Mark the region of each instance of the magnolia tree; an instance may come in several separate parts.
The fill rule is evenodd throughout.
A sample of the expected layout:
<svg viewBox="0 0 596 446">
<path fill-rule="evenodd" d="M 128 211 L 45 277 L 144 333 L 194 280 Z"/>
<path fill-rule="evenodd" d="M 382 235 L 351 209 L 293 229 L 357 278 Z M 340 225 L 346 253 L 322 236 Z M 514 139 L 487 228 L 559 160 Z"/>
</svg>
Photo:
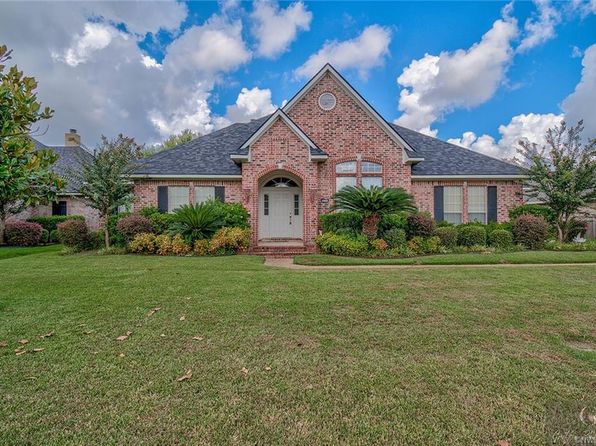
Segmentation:
<svg viewBox="0 0 596 446">
<path fill-rule="evenodd" d="M 46 204 L 54 199 L 63 185 L 63 180 L 50 170 L 58 158 L 52 150 L 37 150 L 30 136 L 35 130 L 31 127 L 39 121 L 49 119 L 54 112 L 47 107 L 42 108 L 36 94 L 37 82 L 33 77 L 24 76 L 14 65 L 6 72 L 4 63 L 11 59 L 11 53 L 5 45 L 0 45 L 0 244 L 3 243 L 6 220 L 9 216 L 18 214 L 31 205 Z"/>
<path fill-rule="evenodd" d="M 546 134 L 546 144 L 542 147 L 526 141 L 520 141 L 519 155 L 526 171 L 525 190 L 529 197 L 536 198 L 543 202 L 553 210 L 555 217 L 555 222 L 559 241 L 564 241 L 567 237 L 572 226 L 573 218 L 581 208 L 596 201 L 596 139 L 592 138 L 582 139 L 583 120 L 576 125 L 568 128 L 564 121 L 558 126 L 548 130 Z"/>
<path fill-rule="evenodd" d="M 136 161 L 142 157 L 142 146 L 136 143 L 133 138 L 126 137 L 121 134 L 112 140 L 103 136 L 93 156 L 79 160 L 79 168 L 69 173 L 82 185 L 78 191 L 89 206 L 97 210 L 104 223 L 104 239 L 105 247 L 109 249 L 110 243 L 108 225 L 109 218 L 117 212 L 119 207 L 129 205 L 133 200 L 133 184 L 131 176 L 137 166 Z"/>
</svg>

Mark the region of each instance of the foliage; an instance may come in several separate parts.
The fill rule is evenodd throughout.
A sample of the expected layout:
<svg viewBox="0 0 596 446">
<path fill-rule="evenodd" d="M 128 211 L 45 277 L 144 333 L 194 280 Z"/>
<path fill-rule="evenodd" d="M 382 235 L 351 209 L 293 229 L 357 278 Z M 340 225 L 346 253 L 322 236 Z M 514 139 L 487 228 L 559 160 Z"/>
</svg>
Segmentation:
<svg viewBox="0 0 596 446">
<path fill-rule="evenodd" d="M 378 229 L 380 234 L 382 234 L 391 229 L 400 229 L 405 230 L 407 226 L 407 218 L 409 214 L 405 212 L 399 213 L 382 214 Z"/>
<path fill-rule="evenodd" d="M 244 206 L 240 203 L 225 203 L 216 199 L 210 202 L 218 216 L 219 220 L 221 221 L 222 227 L 237 227 L 246 229 L 250 227 L 249 219 L 250 215 Z"/>
<path fill-rule="evenodd" d="M 133 215 L 129 212 L 125 212 L 121 213 L 114 214 L 110 216 L 107 222 L 107 226 L 109 234 L 110 240 L 110 244 L 115 246 L 122 247 L 127 247 L 127 241 L 124 236 L 118 231 L 117 226 L 119 220 L 128 216 Z"/>
<path fill-rule="evenodd" d="M 143 233 L 135 236 L 133 240 L 129 243 L 128 248 L 130 252 L 142 254 L 154 254 L 157 250 L 156 242 L 156 238 L 155 234 L 149 233 Z"/>
<path fill-rule="evenodd" d="M 187 255 L 191 252 L 191 248 L 185 241 L 181 234 L 177 234 L 172 237 L 171 243 L 171 250 L 172 254 L 179 256 L 183 256 Z"/>
<path fill-rule="evenodd" d="M 172 254 L 172 239 L 169 235 L 165 234 L 161 234 L 155 237 L 155 241 L 156 249 L 157 249 L 156 253 L 161 256 L 166 256 Z"/>
<path fill-rule="evenodd" d="M 440 241 L 440 245 L 448 248 L 452 248 L 456 246 L 458 241 L 458 232 L 456 227 L 452 226 L 440 226 L 434 230 L 433 234 L 438 237 Z"/>
<path fill-rule="evenodd" d="M 208 250 L 210 254 L 221 255 L 231 254 L 244 252 L 248 249 L 250 241 L 250 229 L 244 228 L 236 228 L 224 227 L 217 231 L 209 243 L 209 247 Z"/>
<path fill-rule="evenodd" d="M 363 218 L 362 233 L 370 239 L 374 239 L 377 235 L 379 222 L 382 215 L 401 212 L 412 212 L 416 210 L 412 196 L 404 190 L 400 188 L 390 189 L 391 188 L 373 187 L 369 188 L 348 186 L 342 189 L 334 195 L 334 203 L 332 207 L 333 210 L 351 211 L 360 214 Z"/>
<path fill-rule="evenodd" d="M 58 239 L 64 246 L 78 250 L 85 250 L 94 244 L 92 238 L 92 236 L 86 223 L 84 220 L 74 219 L 70 220 L 67 220 L 57 225 Z"/>
<path fill-rule="evenodd" d="M 209 247 L 209 241 L 205 239 L 200 239 L 202 240 L 196 240 L 194 243 L 193 247 L 193 251 L 194 255 L 199 256 L 206 256 L 209 252 L 208 253 Z"/>
<path fill-rule="evenodd" d="M 320 221 L 322 232 L 331 232 L 335 233 L 341 231 L 345 233 L 352 233 L 354 236 L 362 232 L 362 215 L 356 212 L 346 211 L 341 212 L 336 212 L 320 215 Z"/>
<path fill-rule="evenodd" d="M 320 235 L 315 238 L 315 242 L 322 253 L 344 256 L 363 256 L 367 254 L 369 247 L 368 238 L 362 235 L 360 235 L 353 237 L 326 232 Z"/>
<path fill-rule="evenodd" d="M 202 135 L 189 129 L 186 129 L 181 132 L 177 134 L 172 135 L 161 143 L 152 146 L 148 148 L 143 151 L 143 156 L 147 157 L 163 151 L 168 150 L 177 146 L 188 142 Z"/>
<path fill-rule="evenodd" d="M 46 229 L 42 229 L 42 232 L 40 240 L 41 243 L 46 244 L 49 242 L 49 238 L 50 232 Z"/>
<path fill-rule="evenodd" d="M 406 232 L 409 239 L 416 236 L 425 237 L 431 236 L 433 234 L 435 227 L 435 223 L 432 217 L 427 213 L 418 213 L 407 216 Z"/>
<path fill-rule="evenodd" d="M 486 246 L 486 230 L 484 226 L 475 224 L 470 224 L 468 225 L 461 225 L 457 227 L 458 235 L 458 244 L 462 246 L 470 247 L 475 245 L 480 246 Z"/>
<path fill-rule="evenodd" d="M 222 223 L 220 219 L 220 215 L 216 210 L 212 202 L 205 202 L 207 203 L 184 205 L 174 211 L 173 223 L 171 223 L 169 231 L 171 235 L 181 234 L 187 243 L 193 244 L 195 240 L 208 238 L 216 232 L 221 227 Z"/>
<path fill-rule="evenodd" d="M 51 118 L 53 111 L 46 107 L 42 109 L 41 104 L 37 99 L 37 82 L 35 78 L 26 76 L 14 65 L 5 73 L 5 62 L 11 59 L 11 53 L 5 45 L 0 45 L 0 244 L 3 244 L 5 223 L 9 216 L 17 214 L 30 205 L 46 204 L 54 200 L 57 194 L 64 184 L 63 180 L 50 169 L 57 159 L 56 154 L 50 149 L 37 150 L 30 135 L 35 130 L 31 127 L 37 122 Z"/>
<path fill-rule="evenodd" d="M 389 246 L 387 242 L 385 240 L 381 239 L 375 239 L 371 241 L 371 246 L 374 250 L 379 251 L 385 251 L 387 250 Z"/>
<path fill-rule="evenodd" d="M 49 232 L 49 242 L 51 243 L 55 243 L 59 241 L 58 234 L 58 230 L 56 229 Z"/>
<path fill-rule="evenodd" d="M 139 212 L 140 215 L 146 217 L 150 220 L 155 233 L 158 234 L 162 234 L 167 232 L 171 223 L 173 222 L 174 215 L 172 214 L 160 212 L 158 208 L 152 206 L 143 208 Z"/>
<path fill-rule="evenodd" d="M 57 224 L 67 220 L 74 219 L 85 220 L 85 217 L 81 215 L 67 215 L 63 216 L 59 215 L 55 215 L 51 216 L 42 216 L 32 217 L 27 220 L 28 221 L 40 224 L 43 228 L 51 232 L 57 228 Z"/>
<path fill-rule="evenodd" d="M 439 237 L 435 236 L 427 237 L 415 236 L 407 242 L 407 246 L 409 250 L 416 254 L 425 254 L 438 253 L 440 250 L 440 246 L 441 242 Z"/>
<path fill-rule="evenodd" d="M 42 226 L 36 223 L 28 222 L 18 220 L 20 221 L 12 221 L 6 224 L 5 235 L 8 245 L 25 247 L 26 246 L 35 246 L 39 244 L 41 240 L 43 230 Z"/>
<path fill-rule="evenodd" d="M 406 233 L 404 229 L 398 228 L 393 228 L 385 231 L 382 235 L 383 239 L 387 242 L 389 248 L 392 249 L 398 248 L 406 244 Z"/>
<path fill-rule="evenodd" d="M 488 236 L 489 245 L 496 248 L 503 249 L 507 249 L 513 245 L 513 237 L 512 233 L 506 230 L 502 229 L 497 229 L 492 231 Z"/>
<path fill-rule="evenodd" d="M 543 246 L 548 234 L 548 224 L 544 217 L 529 214 L 525 214 L 516 219 L 513 224 L 513 233 L 515 242 L 523 245 L 529 249 L 539 249 Z"/>
<path fill-rule="evenodd" d="M 509 216 L 510 220 L 514 220 L 522 215 L 527 214 L 544 217 L 547 222 L 552 223 L 556 222 L 556 215 L 554 211 L 549 207 L 544 205 L 538 204 L 523 204 L 509 210 Z"/>
<path fill-rule="evenodd" d="M 119 207 L 129 205 L 133 199 L 133 184 L 131 176 L 136 167 L 135 161 L 140 157 L 141 147 L 132 139 L 121 134 L 113 139 L 109 139 L 102 135 L 101 141 L 92 157 L 86 157 L 79 160 L 79 168 L 71 171 L 70 175 L 82 185 L 78 191 L 89 206 L 97 210 L 104 221 L 109 222 L 111 216 L 117 213 Z M 110 241 L 108 224 L 104 226 L 104 232 L 105 248 L 109 247 Z"/>
<path fill-rule="evenodd" d="M 510 221 L 498 223 L 494 221 L 488 223 L 484 226 L 486 230 L 487 236 L 488 236 L 495 230 L 505 230 L 511 232 L 512 230 L 512 224 Z"/>
<path fill-rule="evenodd" d="M 593 240 L 588 240 L 582 243 L 571 242 L 569 243 L 562 243 L 557 240 L 550 240 L 545 243 L 544 249 L 548 250 L 557 251 L 596 251 L 596 239 L 591 239 Z"/>
<path fill-rule="evenodd" d="M 570 243 L 575 237 L 583 235 L 587 231 L 588 227 L 588 223 L 586 221 L 573 217 L 570 219 L 568 232 L 565 241 Z"/>
<path fill-rule="evenodd" d="M 526 168 L 525 193 L 530 197 L 539 199 L 544 202 L 553 210 L 558 239 L 562 242 L 568 238 L 571 220 L 581 207 L 596 201 L 596 140 L 590 136 L 586 145 L 582 142 L 583 120 L 576 125 L 568 128 L 565 121 L 546 132 L 546 145 L 540 148 L 535 144 L 520 140 L 520 148 L 518 152 Z"/>
<path fill-rule="evenodd" d="M 110 248 L 104 248 L 100 249 L 97 253 L 99 255 L 123 255 L 127 254 L 127 252 L 126 248 L 121 247 L 117 246 L 110 246 Z"/>
<path fill-rule="evenodd" d="M 137 214 L 132 214 L 119 219 L 116 224 L 116 229 L 123 237 L 126 242 L 130 242 L 138 233 L 150 233 L 154 232 L 151 222 L 148 218 Z"/>
</svg>

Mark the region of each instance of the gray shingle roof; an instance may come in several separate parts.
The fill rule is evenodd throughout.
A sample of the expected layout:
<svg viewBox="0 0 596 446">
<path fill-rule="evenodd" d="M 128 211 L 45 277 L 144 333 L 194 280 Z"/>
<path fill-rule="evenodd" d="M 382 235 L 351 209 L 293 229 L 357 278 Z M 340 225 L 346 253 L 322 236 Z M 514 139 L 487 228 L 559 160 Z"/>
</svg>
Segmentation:
<svg viewBox="0 0 596 446">
<path fill-rule="evenodd" d="M 80 185 L 72 176 L 72 171 L 79 169 L 81 160 L 87 160 L 92 158 L 92 154 L 80 146 L 46 146 L 34 139 L 33 140 L 35 145 L 38 150 L 45 149 L 51 149 L 58 155 L 58 159 L 51 168 L 52 171 L 63 177 L 66 183 L 64 189 L 60 192 L 63 194 L 77 193 Z"/>
<path fill-rule="evenodd" d="M 154 155 L 142 161 L 136 173 L 149 176 L 154 175 L 241 175 L 241 167 L 230 158 L 231 154 L 240 155 L 244 154 L 239 149 L 250 137 L 269 117 L 269 115 L 246 123 L 237 123 L 198 138 L 169 150 Z M 415 153 L 408 151 L 408 156 L 425 159 L 412 167 L 412 175 L 517 175 L 522 173 L 519 168 L 511 164 L 417 132 L 391 123 L 396 132 L 414 149 Z M 325 155 L 324 151 L 318 148 L 311 148 L 311 155 Z"/>
<path fill-rule="evenodd" d="M 391 123 L 396 130 L 416 151 L 415 156 L 424 158 L 424 160 L 412 166 L 412 175 L 434 175 L 438 176 L 449 175 L 522 175 L 520 168 L 514 165 L 432 137 L 423 134 Z"/>
</svg>

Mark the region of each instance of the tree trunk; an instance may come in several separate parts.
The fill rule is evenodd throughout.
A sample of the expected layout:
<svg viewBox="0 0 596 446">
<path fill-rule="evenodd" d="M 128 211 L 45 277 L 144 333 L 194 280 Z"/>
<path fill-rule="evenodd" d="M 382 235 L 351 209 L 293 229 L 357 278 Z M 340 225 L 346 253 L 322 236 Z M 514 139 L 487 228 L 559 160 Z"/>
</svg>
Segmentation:
<svg viewBox="0 0 596 446">
<path fill-rule="evenodd" d="M 110 216 L 111 215 L 107 214 L 104 217 L 104 239 L 105 247 L 107 250 L 110 246 L 109 232 L 108 228 L 108 224 Z"/>
<path fill-rule="evenodd" d="M 2 213 L 4 212 L 0 213 L 0 245 L 3 245 L 4 243 L 4 239 L 5 225 L 6 217 L 4 213 Z"/>
<path fill-rule="evenodd" d="M 362 231 L 365 236 L 371 240 L 377 238 L 378 225 L 380 221 L 380 217 L 377 213 L 370 216 L 364 217 L 363 222 L 363 227 Z"/>
</svg>

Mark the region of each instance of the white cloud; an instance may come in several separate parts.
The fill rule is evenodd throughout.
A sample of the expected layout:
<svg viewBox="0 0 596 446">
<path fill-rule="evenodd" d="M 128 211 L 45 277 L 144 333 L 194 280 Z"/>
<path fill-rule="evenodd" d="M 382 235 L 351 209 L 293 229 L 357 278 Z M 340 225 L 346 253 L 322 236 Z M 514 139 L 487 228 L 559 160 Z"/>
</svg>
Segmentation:
<svg viewBox="0 0 596 446">
<path fill-rule="evenodd" d="M 504 18 L 495 21 L 489 31 L 483 35 L 481 41 L 473 45 L 468 49 L 461 49 L 451 52 L 441 52 L 438 56 L 427 54 L 422 59 L 414 60 L 402 72 L 397 81 L 403 88 L 400 93 L 398 109 L 404 113 L 395 122 L 401 125 L 436 136 L 436 131 L 431 129 L 432 123 L 456 108 L 477 106 L 491 98 L 504 79 L 506 71 L 513 57 L 512 42 L 518 35 L 517 21 L 507 15 L 510 8 L 504 8 Z"/>
<path fill-rule="evenodd" d="M 571 124 L 574 124 L 581 119 L 584 119 L 585 136 L 594 138 L 596 135 L 596 115 L 594 111 L 596 102 L 596 43 L 585 50 L 582 62 L 583 69 L 581 78 L 575 89 L 562 103 L 561 108 L 565 113 L 567 121 Z"/>
<path fill-rule="evenodd" d="M 369 71 L 373 68 L 383 65 L 384 59 L 389 53 L 389 44 L 391 40 L 391 33 L 388 28 L 377 25 L 370 25 L 364 29 L 358 37 L 344 41 L 327 41 L 318 52 L 310 56 L 306 62 L 294 72 L 299 77 L 310 77 L 317 73 L 326 63 L 331 63 L 337 70 L 357 69 L 361 78 L 367 78 Z"/>
<path fill-rule="evenodd" d="M 163 65 L 158 63 L 156 60 L 151 57 L 147 55 L 142 55 L 141 60 L 142 63 L 145 67 L 150 68 L 156 68 L 160 69 L 164 66 Z"/>
<path fill-rule="evenodd" d="M 246 122 L 272 113 L 276 110 L 276 106 L 272 104 L 270 89 L 261 89 L 255 87 L 251 89 L 243 88 L 240 92 L 234 105 L 227 107 L 227 118 L 233 122 Z"/>
<path fill-rule="evenodd" d="M 299 31 L 309 31 L 312 18 L 312 13 L 308 11 L 302 2 L 293 3 L 284 9 L 280 9 L 276 3 L 262 1 L 255 4 L 254 10 L 251 14 L 251 19 L 253 20 L 252 33 L 257 40 L 257 55 L 269 58 L 275 58 L 287 50 L 289 46 L 296 38 Z"/>
<path fill-rule="evenodd" d="M 571 12 L 578 12 L 582 18 L 590 14 L 596 13 L 596 0 L 572 0 L 569 5 Z"/>
<path fill-rule="evenodd" d="M 517 48 L 517 52 L 524 52 L 549 40 L 555 37 L 556 33 L 555 28 L 561 20 L 561 14 L 550 2 L 550 0 L 534 0 L 537 9 L 538 17 L 532 17 L 527 19 L 524 25 L 525 35 Z"/>
<path fill-rule="evenodd" d="M 61 53 L 55 52 L 52 55 L 53 58 L 64 62 L 71 66 L 75 67 L 81 63 L 87 62 L 93 53 L 108 47 L 114 38 L 119 37 L 126 39 L 128 37 L 110 25 L 106 25 L 101 23 L 86 23 L 84 26 L 83 34 L 77 34 L 73 37 L 71 45 Z"/>
</svg>

